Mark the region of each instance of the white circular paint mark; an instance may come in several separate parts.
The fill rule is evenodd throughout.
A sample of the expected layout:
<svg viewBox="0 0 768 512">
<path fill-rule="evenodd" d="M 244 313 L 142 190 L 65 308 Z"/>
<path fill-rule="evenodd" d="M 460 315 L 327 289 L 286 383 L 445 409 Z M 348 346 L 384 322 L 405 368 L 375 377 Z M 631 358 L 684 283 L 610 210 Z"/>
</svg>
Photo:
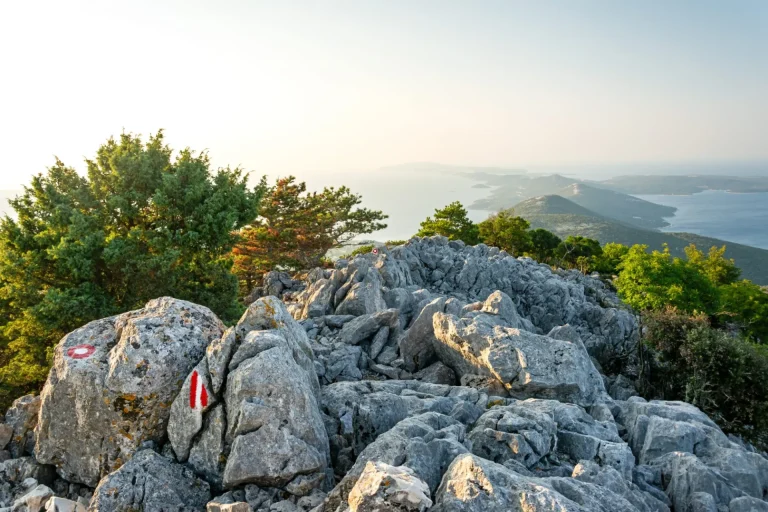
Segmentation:
<svg viewBox="0 0 768 512">
<path fill-rule="evenodd" d="M 84 348 L 78 348 L 73 351 L 73 352 L 78 355 L 88 354 L 88 349 Z"/>
</svg>

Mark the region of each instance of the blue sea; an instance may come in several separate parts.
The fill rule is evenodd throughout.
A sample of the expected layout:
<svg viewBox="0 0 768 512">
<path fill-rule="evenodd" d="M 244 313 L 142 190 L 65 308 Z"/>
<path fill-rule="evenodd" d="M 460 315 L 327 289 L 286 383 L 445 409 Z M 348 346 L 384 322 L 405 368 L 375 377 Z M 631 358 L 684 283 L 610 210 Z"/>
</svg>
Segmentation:
<svg viewBox="0 0 768 512">
<path fill-rule="evenodd" d="M 676 207 L 678 209 L 674 216 L 666 219 L 671 224 L 662 231 L 688 232 L 761 248 L 768 249 L 768 193 L 739 194 L 722 191 L 706 191 L 691 195 L 638 195 L 637 197 L 659 204 Z"/>
</svg>

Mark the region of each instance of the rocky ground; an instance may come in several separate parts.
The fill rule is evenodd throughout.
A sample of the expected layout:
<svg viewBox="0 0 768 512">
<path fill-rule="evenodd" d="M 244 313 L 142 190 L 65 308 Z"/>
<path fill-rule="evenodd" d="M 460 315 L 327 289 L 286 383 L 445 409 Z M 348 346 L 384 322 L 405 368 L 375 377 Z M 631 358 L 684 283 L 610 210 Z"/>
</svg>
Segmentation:
<svg viewBox="0 0 768 512">
<path fill-rule="evenodd" d="M 0 510 L 27 511 L 354 511 L 614 511 L 739 512 L 768 510 L 768 460 L 745 443 L 727 436 L 701 411 L 683 402 L 645 402 L 632 389 L 633 362 L 638 336 L 636 320 L 599 281 L 573 272 L 554 272 L 548 267 L 483 246 L 469 247 L 436 236 L 338 263 L 333 270 L 314 269 L 302 282 L 276 272 L 268 274 L 242 319 L 229 329 L 205 307 L 170 298 L 152 300 L 143 309 L 90 323 L 64 337 L 55 350 L 54 365 L 41 395 L 18 398 L 0 426 Z"/>
</svg>

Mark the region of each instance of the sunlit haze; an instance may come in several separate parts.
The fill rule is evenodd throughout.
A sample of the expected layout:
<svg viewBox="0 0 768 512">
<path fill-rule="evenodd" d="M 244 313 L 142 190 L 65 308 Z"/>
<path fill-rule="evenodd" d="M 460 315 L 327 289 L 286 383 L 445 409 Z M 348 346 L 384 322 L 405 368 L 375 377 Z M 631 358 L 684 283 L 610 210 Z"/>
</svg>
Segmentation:
<svg viewBox="0 0 768 512">
<path fill-rule="evenodd" d="M 4 2 L 0 8 L 2 174 L 0 189 L 15 189 L 53 163 L 54 154 L 79 169 L 105 139 L 124 130 L 145 135 L 163 127 L 170 145 L 209 150 L 215 165 L 240 165 L 259 174 L 313 173 L 370 168 L 415 161 L 520 167 L 564 163 L 599 163 L 751 161 L 768 159 L 768 2 L 762 1 L 483 1 L 346 1 L 320 2 L 194 1 L 114 2 Z"/>
</svg>

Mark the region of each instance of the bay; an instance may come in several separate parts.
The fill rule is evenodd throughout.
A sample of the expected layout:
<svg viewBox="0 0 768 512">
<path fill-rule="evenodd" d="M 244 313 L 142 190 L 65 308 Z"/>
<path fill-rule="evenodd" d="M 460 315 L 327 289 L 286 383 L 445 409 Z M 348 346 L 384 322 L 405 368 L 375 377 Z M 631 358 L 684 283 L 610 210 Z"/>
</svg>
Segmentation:
<svg viewBox="0 0 768 512">
<path fill-rule="evenodd" d="M 760 248 L 768 249 L 768 193 L 737 194 L 719 190 L 710 190 L 690 195 L 638 195 L 637 197 L 659 204 L 676 207 L 678 209 L 674 216 L 666 219 L 671 224 L 662 231 L 671 232 L 688 232 Z"/>
</svg>

